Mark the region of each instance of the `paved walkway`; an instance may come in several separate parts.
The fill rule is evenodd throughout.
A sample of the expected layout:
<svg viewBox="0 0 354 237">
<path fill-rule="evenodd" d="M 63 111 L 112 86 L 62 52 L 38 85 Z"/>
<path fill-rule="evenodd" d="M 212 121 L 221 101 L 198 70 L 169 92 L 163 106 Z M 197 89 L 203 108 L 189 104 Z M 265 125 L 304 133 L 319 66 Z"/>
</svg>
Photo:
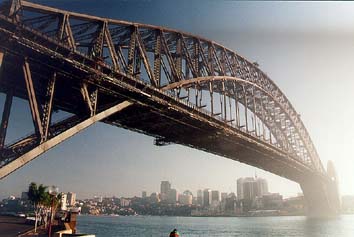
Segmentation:
<svg viewBox="0 0 354 237">
<path fill-rule="evenodd" d="M 0 216 L 0 237 L 15 237 L 22 233 L 26 232 L 34 228 L 32 224 L 27 224 L 25 218 L 9 216 Z"/>
</svg>

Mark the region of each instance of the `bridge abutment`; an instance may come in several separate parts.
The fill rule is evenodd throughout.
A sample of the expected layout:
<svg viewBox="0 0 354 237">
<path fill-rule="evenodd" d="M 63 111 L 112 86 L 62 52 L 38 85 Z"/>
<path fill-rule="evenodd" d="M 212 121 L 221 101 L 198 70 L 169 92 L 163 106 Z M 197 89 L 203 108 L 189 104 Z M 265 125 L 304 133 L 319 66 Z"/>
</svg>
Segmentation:
<svg viewBox="0 0 354 237">
<path fill-rule="evenodd" d="M 327 179 L 319 176 L 313 177 L 307 177 L 300 185 L 303 191 L 307 206 L 307 212 L 308 216 L 313 217 L 326 217 L 335 216 L 339 214 L 340 210 L 340 199 L 339 194 L 337 177 L 334 168 L 333 163 L 329 161 L 327 169 Z"/>
</svg>

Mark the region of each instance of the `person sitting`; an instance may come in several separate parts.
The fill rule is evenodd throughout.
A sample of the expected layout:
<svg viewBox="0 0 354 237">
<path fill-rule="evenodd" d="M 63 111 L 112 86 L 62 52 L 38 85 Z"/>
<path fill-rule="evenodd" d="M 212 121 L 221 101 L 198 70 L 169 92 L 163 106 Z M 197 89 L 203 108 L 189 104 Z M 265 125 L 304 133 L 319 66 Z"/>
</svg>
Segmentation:
<svg viewBox="0 0 354 237">
<path fill-rule="evenodd" d="M 169 237 L 179 237 L 180 236 L 177 230 L 178 229 L 174 229 L 170 234 Z"/>
</svg>

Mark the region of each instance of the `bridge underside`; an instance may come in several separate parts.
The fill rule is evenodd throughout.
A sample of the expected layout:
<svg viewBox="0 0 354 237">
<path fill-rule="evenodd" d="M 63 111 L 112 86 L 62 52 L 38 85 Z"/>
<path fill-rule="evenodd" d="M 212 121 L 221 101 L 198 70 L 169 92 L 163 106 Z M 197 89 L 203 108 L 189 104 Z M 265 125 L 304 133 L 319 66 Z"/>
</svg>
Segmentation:
<svg viewBox="0 0 354 237">
<path fill-rule="evenodd" d="M 102 78 L 100 82 L 98 111 L 129 99 L 133 104 L 118 113 L 106 118 L 103 122 L 128 129 L 155 137 L 155 145 L 162 145 L 175 143 L 184 145 L 222 156 L 264 169 L 271 172 L 298 182 L 305 175 L 311 171 L 306 167 L 294 160 L 292 164 L 287 158 L 287 154 L 262 141 L 258 141 L 253 137 L 245 133 L 231 129 L 219 120 L 211 118 L 203 113 L 196 114 L 193 108 L 172 98 L 168 95 L 155 90 L 125 76 L 121 76 L 114 84 L 107 78 Z M 51 72 L 48 66 L 41 63 L 51 61 L 50 67 L 54 67 L 57 72 L 56 80 L 55 97 L 53 104 L 53 110 L 61 110 L 85 118 L 86 114 L 85 105 L 80 92 L 80 85 L 81 81 L 76 78 L 92 78 L 91 74 L 80 70 L 62 61 L 55 61 L 41 55 L 34 55 L 35 60 L 28 58 L 34 85 L 40 88 L 39 84 L 47 82 L 50 78 Z M 12 93 L 12 96 L 28 100 L 28 95 L 22 70 L 16 70 L 19 64 L 23 64 L 23 59 L 7 51 L 3 61 L 0 91 L 6 94 Z M 43 88 L 37 91 L 37 98 L 45 97 Z M 12 45 L 8 48 L 22 48 L 18 45 Z M 34 52 L 26 52 L 27 55 L 37 54 Z M 9 154 L 5 150 L 2 154 Z M 75 78 L 69 76 L 74 74 Z"/>
</svg>

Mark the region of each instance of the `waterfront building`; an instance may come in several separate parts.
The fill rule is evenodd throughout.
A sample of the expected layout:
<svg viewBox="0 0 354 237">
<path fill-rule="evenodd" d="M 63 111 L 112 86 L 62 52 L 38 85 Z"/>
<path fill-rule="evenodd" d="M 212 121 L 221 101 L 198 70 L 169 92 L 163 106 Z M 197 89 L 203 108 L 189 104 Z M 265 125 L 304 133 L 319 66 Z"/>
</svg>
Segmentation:
<svg viewBox="0 0 354 237">
<path fill-rule="evenodd" d="M 167 202 L 171 204 L 175 204 L 177 201 L 177 190 L 175 189 L 170 189 L 167 194 Z"/>
<path fill-rule="evenodd" d="M 262 197 L 262 196 L 267 194 L 269 193 L 268 190 L 268 184 L 266 179 L 260 178 L 256 178 L 256 183 L 257 187 L 256 196 L 258 197 Z"/>
<path fill-rule="evenodd" d="M 225 203 L 222 208 L 226 213 L 235 213 L 236 207 L 236 195 L 234 193 L 230 193 L 225 200 Z"/>
<path fill-rule="evenodd" d="M 244 198 L 243 191 L 243 180 L 244 180 L 243 178 L 239 178 L 238 180 L 237 178 L 237 198 L 238 200 L 242 200 Z"/>
<path fill-rule="evenodd" d="M 160 197 L 161 201 L 166 201 L 168 199 L 168 195 L 171 189 L 171 183 L 168 181 L 161 181 L 160 190 Z"/>
<path fill-rule="evenodd" d="M 60 208 L 62 210 L 67 210 L 67 194 L 65 193 L 61 193 Z"/>
<path fill-rule="evenodd" d="M 131 204 L 131 200 L 125 198 L 121 198 L 120 201 L 120 206 L 123 207 L 129 207 Z"/>
<path fill-rule="evenodd" d="M 211 193 L 211 198 L 212 202 L 216 202 L 215 201 L 219 202 L 220 200 L 220 192 L 216 190 L 213 190 Z"/>
<path fill-rule="evenodd" d="M 203 206 L 206 207 L 210 206 L 211 202 L 212 202 L 211 195 L 211 190 L 209 189 L 204 189 L 203 194 Z"/>
<path fill-rule="evenodd" d="M 8 197 L 8 200 L 15 200 L 17 198 L 15 196 L 11 195 Z"/>
<path fill-rule="evenodd" d="M 76 193 L 70 192 L 68 192 L 67 195 L 67 202 L 68 206 L 74 206 L 76 202 Z"/>
<path fill-rule="evenodd" d="M 198 190 L 197 193 L 197 204 L 201 206 L 203 205 L 203 191 L 202 190 Z"/>
<path fill-rule="evenodd" d="M 93 198 L 95 202 L 101 203 L 103 201 L 103 197 L 101 196 L 94 196 L 94 198 Z"/>
<path fill-rule="evenodd" d="M 168 194 L 169 190 L 170 192 L 171 187 L 171 183 L 168 181 L 161 181 L 160 192 L 163 194 Z"/>
<path fill-rule="evenodd" d="M 199 205 L 197 198 L 198 197 L 194 197 L 193 195 L 192 204 L 195 205 Z"/>
<path fill-rule="evenodd" d="M 155 203 L 156 203 L 160 202 L 160 198 L 158 193 L 155 192 L 151 194 L 150 197 L 150 202 Z"/>
<path fill-rule="evenodd" d="M 283 206 L 283 196 L 278 193 L 267 193 L 269 194 L 265 194 L 262 196 L 263 204 L 265 209 L 281 209 Z"/>
<path fill-rule="evenodd" d="M 142 191 L 142 198 L 146 198 L 147 196 L 147 192 L 146 191 Z"/>
<path fill-rule="evenodd" d="M 287 211 L 289 213 L 299 215 L 299 214 L 301 215 L 305 213 L 306 205 L 305 199 L 304 196 L 298 196 L 296 197 L 291 197 L 283 200 L 283 209 Z"/>
<path fill-rule="evenodd" d="M 282 208 L 283 206 L 283 196 L 278 193 L 269 193 L 267 194 L 266 194 L 261 197 L 256 197 L 255 204 L 256 208 L 259 209 L 274 210 L 278 210 Z"/>
<path fill-rule="evenodd" d="M 247 200 L 251 201 L 255 199 L 257 195 L 258 191 L 257 186 L 257 184 L 253 177 L 248 177 L 243 180 L 242 190 L 243 194 L 243 200 Z"/>
<path fill-rule="evenodd" d="M 180 204 L 185 205 L 192 205 L 193 199 L 192 193 L 188 190 L 187 190 L 182 193 L 184 194 L 180 194 L 178 197 L 178 200 Z"/>
<path fill-rule="evenodd" d="M 245 178 L 239 178 L 237 181 L 237 199 L 240 200 L 255 200 L 256 197 L 260 197 L 260 198 L 264 195 L 268 194 L 268 184 L 266 180 L 262 178 L 252 177 L 247 177 Z"/>
<path fill-rule="evenodd" d="M 221 202 L 225 202 L 226 199 L 228 195 L 226 192 L 222 192 L 221 195 Z"/>
<path fill-rule="evenodd" d="M 28 200 L 28 192 L 22 192 L 21 195 L 21 200 L 25 201 Z"/>
</svg>

